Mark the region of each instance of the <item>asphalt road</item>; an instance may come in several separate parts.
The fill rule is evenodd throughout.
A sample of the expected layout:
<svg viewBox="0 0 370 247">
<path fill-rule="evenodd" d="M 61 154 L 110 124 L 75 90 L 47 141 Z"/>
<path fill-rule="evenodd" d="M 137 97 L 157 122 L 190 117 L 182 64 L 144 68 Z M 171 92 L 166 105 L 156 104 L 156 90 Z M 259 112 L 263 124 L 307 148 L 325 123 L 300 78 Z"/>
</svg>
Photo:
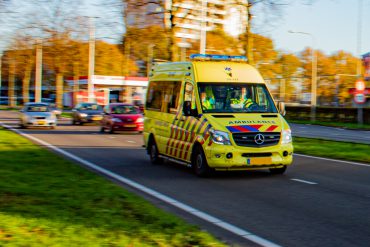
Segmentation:
<svg viewBox="0 0 370 247">
<path fill-rule="evenodd" d="M 370 246 L 370 165 L 361 165 L 301 156 L 295 156 L 293 166 L 289 167 L 285 175 L 272 176 L 266 171 L 247 172 L 219 173 L 205 179 L 196 177 L 189 168 L 170 163 L 156 166 L 151 164 L 142 146 L 142 136 L 137 134 L 100 134 L 98 126 L 71 126 L 67 121 L 62 121 L 56 130 L 28 129 L 24 132 L 122 176 L 220 219 L 278 245 L 287 246 Z M 239 237 L 216 226 L 195 217 L 125 185 L 122 186 L 143 196 L 158 206 L 177 214 L 209 231 L 232 246 L 256 246 L 256 244 Z M 0 122 L 13 126 L 18 126 L 15 113 L 0 111 Z"/>
<path fill-rule="evenodd" d="M 330 140 L 350 142 L 370 144 L 370 131 L 360 130 L 352 130 L 340 128 L 314 125 L 296 124 L 290 124 L 293 136 L 301 137 L 316 138 L 326 139 Z"/>
</svg>

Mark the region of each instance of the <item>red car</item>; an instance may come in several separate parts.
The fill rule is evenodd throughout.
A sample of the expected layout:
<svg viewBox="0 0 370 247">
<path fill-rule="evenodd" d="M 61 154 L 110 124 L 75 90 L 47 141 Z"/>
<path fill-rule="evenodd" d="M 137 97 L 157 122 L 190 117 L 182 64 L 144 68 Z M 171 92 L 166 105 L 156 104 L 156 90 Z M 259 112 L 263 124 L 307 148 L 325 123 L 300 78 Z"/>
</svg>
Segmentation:
<svg viewBox="0 0 370 247">
<path fill-rule="evenodd" d="M 101 121 L 101 127 L 100 131 L 104 133 L 107 129 L 109 133 L 113 133 L 116 131 L 134 131 L 142 133 L 143 129 L 143 122 L 144 120 L 142 112 L 135 106 L 130 104 L 122 103 L 112 103 L 104 107 L 104 115 Z"/>
</svg>

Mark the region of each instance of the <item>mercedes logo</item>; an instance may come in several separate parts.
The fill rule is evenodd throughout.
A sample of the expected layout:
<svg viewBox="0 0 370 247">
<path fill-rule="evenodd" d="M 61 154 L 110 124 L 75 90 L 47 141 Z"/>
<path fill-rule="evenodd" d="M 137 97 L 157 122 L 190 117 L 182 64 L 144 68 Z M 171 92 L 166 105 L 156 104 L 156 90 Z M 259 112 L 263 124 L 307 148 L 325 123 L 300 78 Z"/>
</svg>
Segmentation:
<svg viewBox="0 0 370 247">
<path fill-rule="evenodd" d="M 260 145 L 264 143 L 265 139 L 265 138 L 263 134 L 258 134 L 256 135 L 255 135 L 254 139 L 256 144 Z"/>
</svg>

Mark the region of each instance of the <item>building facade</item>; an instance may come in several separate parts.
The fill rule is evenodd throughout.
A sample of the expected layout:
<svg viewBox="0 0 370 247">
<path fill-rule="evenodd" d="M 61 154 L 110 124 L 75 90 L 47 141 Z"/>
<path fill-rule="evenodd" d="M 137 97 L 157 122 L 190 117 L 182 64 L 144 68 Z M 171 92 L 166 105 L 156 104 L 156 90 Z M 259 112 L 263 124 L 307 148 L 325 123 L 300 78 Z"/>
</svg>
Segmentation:
<svg viewBox="0 0 370 247">
<path fill-rule="evenodd" d="M 128 3 L 127 8 L 127 22 L 128 26 L 145 27 L 152 25 L 162 25 L 168 28 L 172 25 L 175 30 L 175 35 L 177 39 L 177 43 L 179 47 L 189 47 L 190 44 L 200 40 L 202 30 L 209 31 L 220 29 L 224 30 L 228 34 L 235 37 L 245 32 L 247 23 L 247 12 L 246 8 L 247 0 L 164 0 L 160 0 L 156 3 L 151 3 L 154 1 L 143 0 L 139 1 L 134 1 L 132 4 Z"/>
</svg>

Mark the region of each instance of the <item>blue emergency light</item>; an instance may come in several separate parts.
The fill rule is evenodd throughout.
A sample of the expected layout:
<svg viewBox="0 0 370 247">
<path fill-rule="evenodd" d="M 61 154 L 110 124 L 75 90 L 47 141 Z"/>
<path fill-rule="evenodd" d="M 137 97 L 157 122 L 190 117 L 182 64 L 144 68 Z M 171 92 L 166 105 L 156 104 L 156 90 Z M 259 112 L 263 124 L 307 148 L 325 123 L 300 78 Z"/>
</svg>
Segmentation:
<svg viewBox="0 0 370 247">
<path fill-rule="evenodd" d="M 222 55 L 204 54 L 191 54 L 190 57 L 191 60 L 195 60 L 212 61 L 247 61 L 247 57 L 246 56 L 234 55 Z"/>
</svg>

